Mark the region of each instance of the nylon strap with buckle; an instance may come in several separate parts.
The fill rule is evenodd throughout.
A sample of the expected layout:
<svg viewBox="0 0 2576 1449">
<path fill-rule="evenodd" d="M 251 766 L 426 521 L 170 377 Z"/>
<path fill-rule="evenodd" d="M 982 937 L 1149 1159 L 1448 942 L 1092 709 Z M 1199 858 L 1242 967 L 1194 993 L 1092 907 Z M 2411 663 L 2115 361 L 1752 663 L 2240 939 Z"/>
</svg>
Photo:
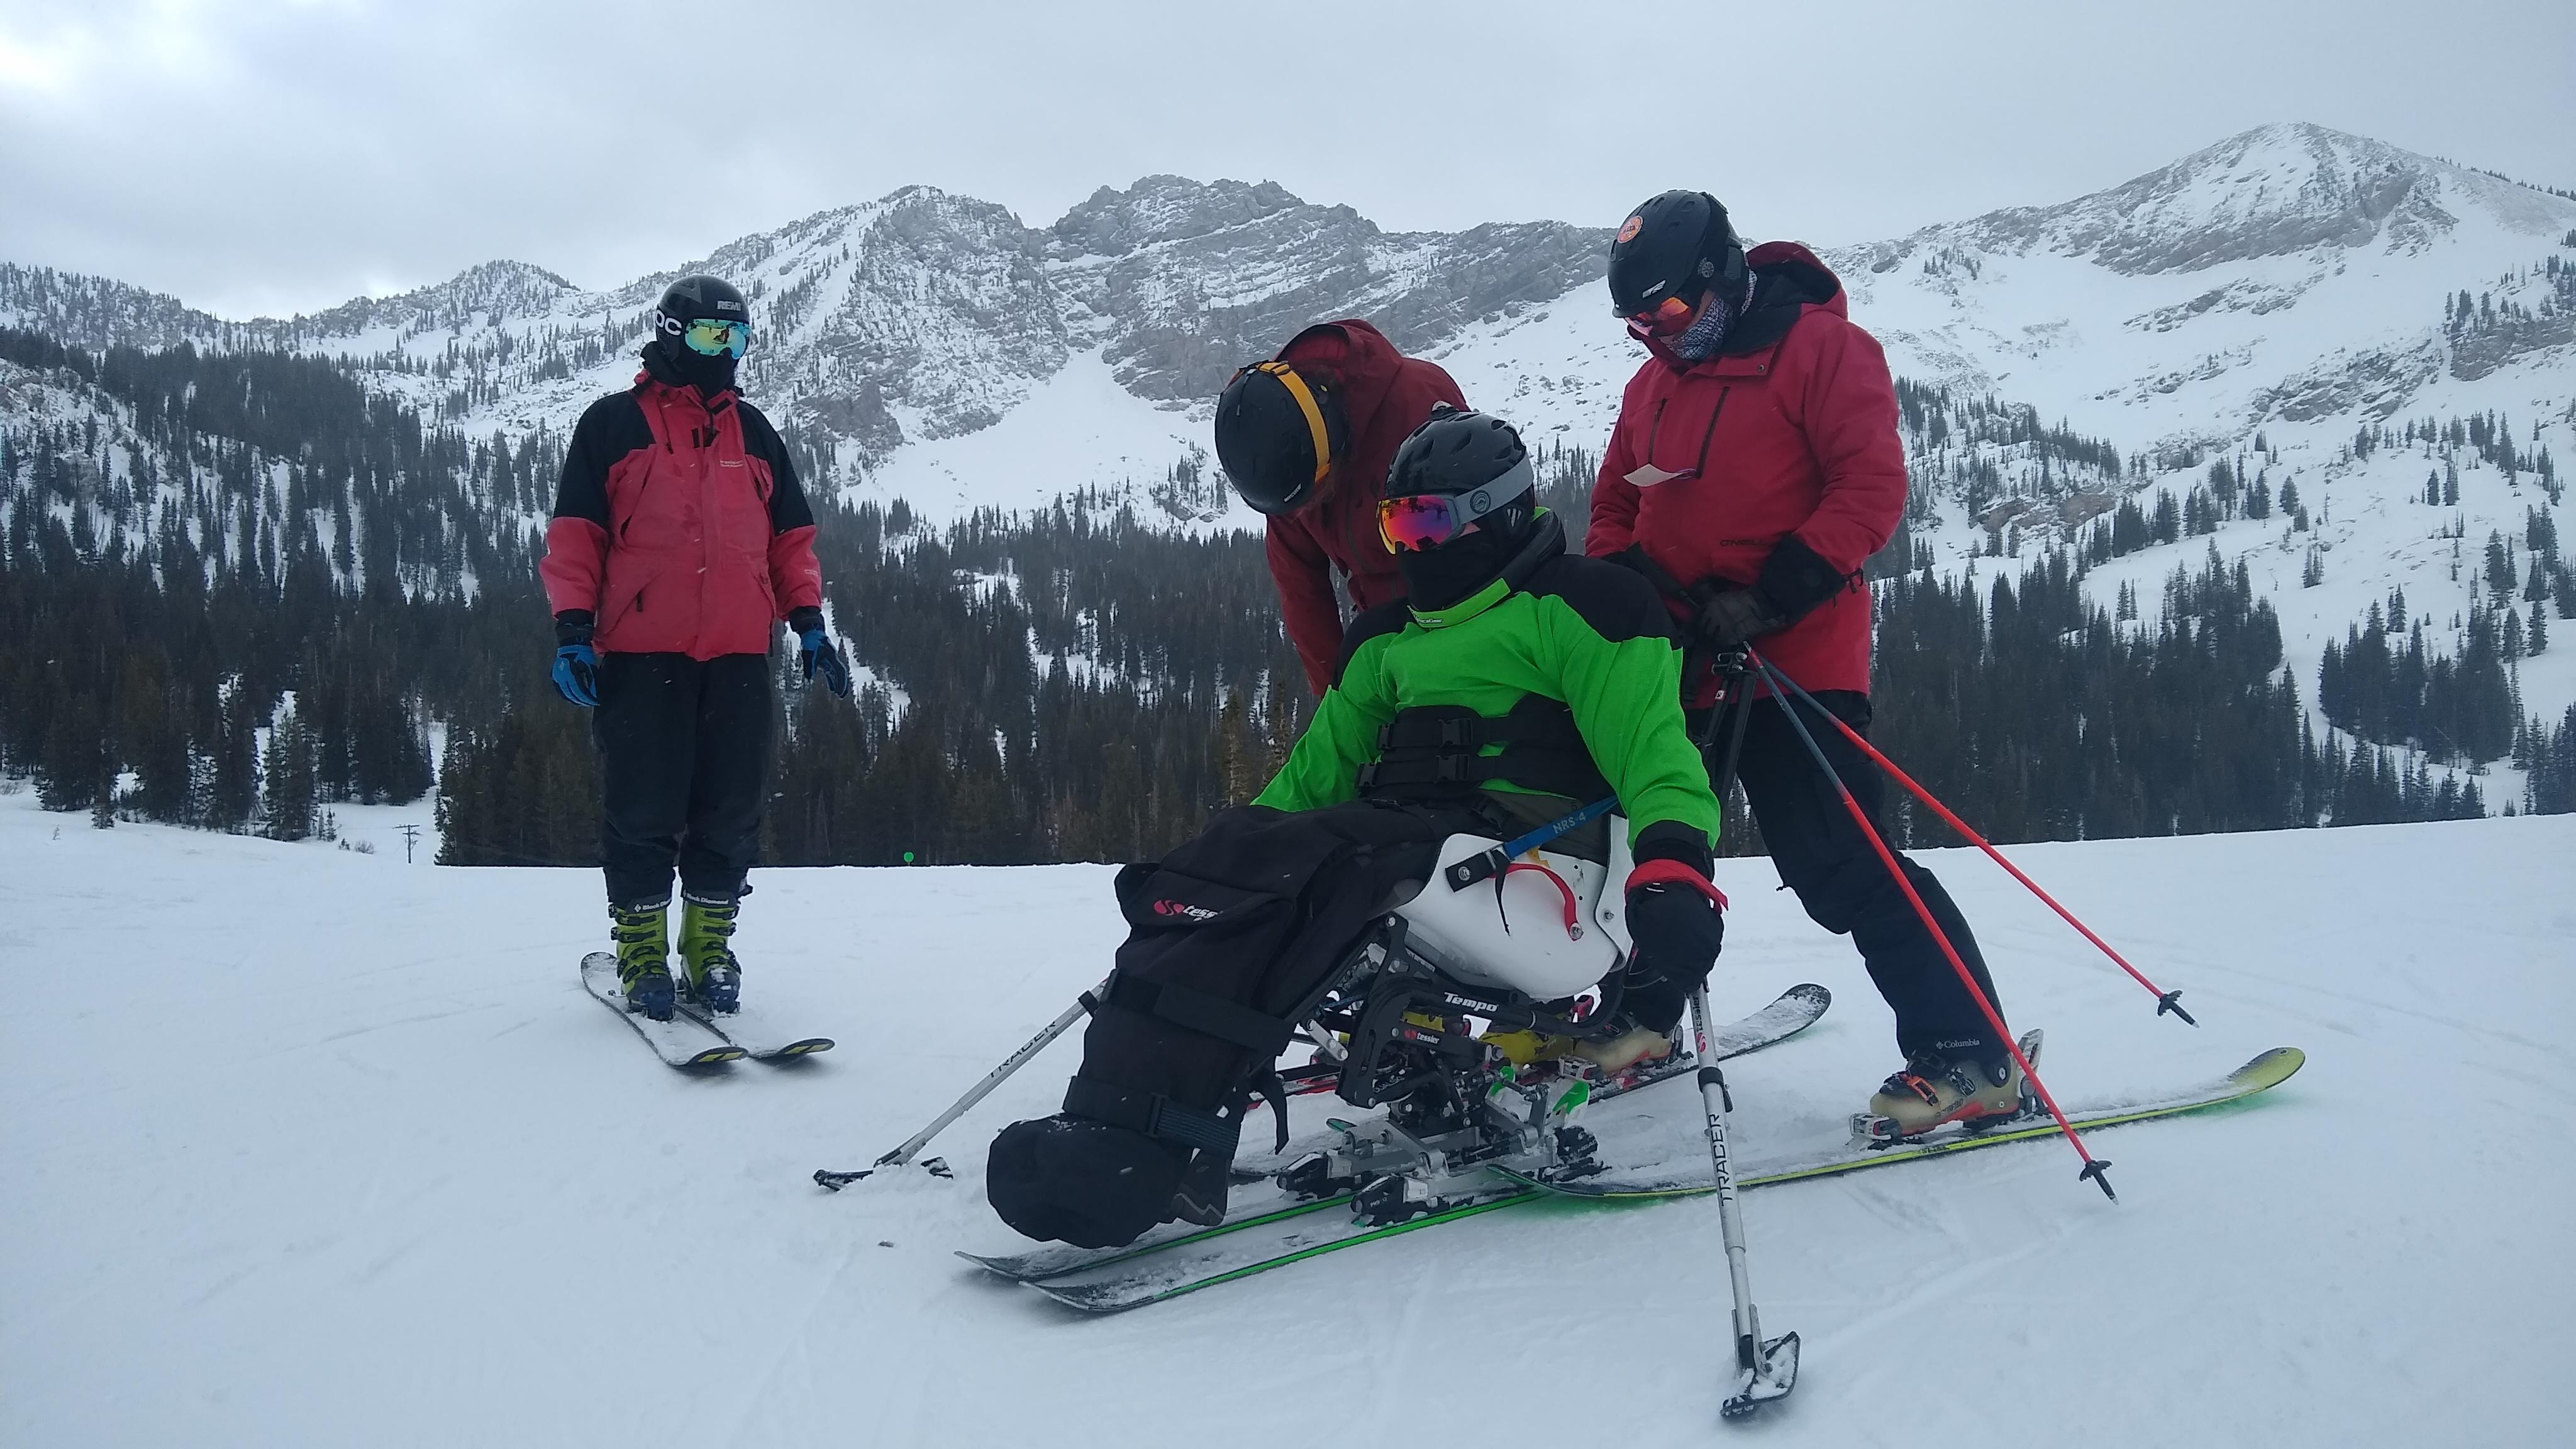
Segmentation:
<svg viewBox="0 0 2576 1449">
<path fill-rule="evenodd" d="M 1527 790 L 1585 801 L 1612 793 L 1564 703 L 1534 694 L 1524 696 L 1508 715 L 1491 719 L 1463 706 L 1420 706 L 1402 711 L 1379 731 L 1379 759 L 1359 769 L 1356 782 L 1362 795 L 1435 798 L 1469 793 L 1497 780 Z"/>
<path fill-rule="evenodd" d="M 1178 983 L 1137 980 L 1122 973 L 1114 973 L 1102 998 L 1107 1004 L 1158 1018 L 1180 1027 L 1256 1052 L 1263 1061 L 1276 1057 L 1294 1036 L 1298 1024 Z"/>
</svg>

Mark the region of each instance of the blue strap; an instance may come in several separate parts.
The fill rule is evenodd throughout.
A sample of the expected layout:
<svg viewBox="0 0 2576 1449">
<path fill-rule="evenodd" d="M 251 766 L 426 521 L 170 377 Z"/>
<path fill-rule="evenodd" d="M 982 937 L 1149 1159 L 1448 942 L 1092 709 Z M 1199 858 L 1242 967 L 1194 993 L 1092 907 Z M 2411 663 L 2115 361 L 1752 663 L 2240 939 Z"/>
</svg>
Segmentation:
<svg viewBox="0 0 2576 1449">
<path fill-rule="evenodd" d="M 1546 844 L 1615 809 L 1619 801 L 1612 795 L 1547 823 L 1487 851 L 1460 861 L 1448 868 L 1444 876 L 1453 891 L 1463 890 L 1501 873 L 1515 857 Z"/>
</svg>

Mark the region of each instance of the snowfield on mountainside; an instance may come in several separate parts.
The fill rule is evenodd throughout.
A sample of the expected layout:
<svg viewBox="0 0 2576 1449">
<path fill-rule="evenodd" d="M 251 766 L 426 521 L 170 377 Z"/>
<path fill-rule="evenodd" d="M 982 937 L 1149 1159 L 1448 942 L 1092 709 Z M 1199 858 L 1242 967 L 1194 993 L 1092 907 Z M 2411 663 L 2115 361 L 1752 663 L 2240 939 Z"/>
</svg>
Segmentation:
<svg viewBox="0 0 2576 1449">
<path fill-rule="evenodd" d="M 0 796 L 0 984 L 12 1001 L 0 1089 L 0 1440 L 15 1444 L 668 1444 L 769 1441 L 1150 1446 L 1710 1441 L 1728 1353 L 1715 1203 L 1516 1207 L 1107 1319 L 1077 1317 L 952 1257 L 1024 1247 L 982 1205 L 983 1148 L 1004 1122 L 1051 1111 L 1079 1052 L 1060 1043 L 938 1142 L 957 1180 L 897 1173 L 828 1195 L 807 1174 L 863 1164 L 914 1130 L 1103 973 L 1120 930 L 1105 866 L 759 871 L 740 939 L 749 997 L 840 1044 L 811 1062 L 675 1074 L 580 990 L 574 963 L 605 936 L 593 872 L 441 868 L 324 848 L 45 814 L 25 791 Z M 2014 1023 L 2048 1030 L 2044 1073 L 2065 1101 L 2196 1083 L 2276 1044 L 2306 1048 L 2307 1069 L 2252 1105 L 2096 1135 L 2122 1198 L 2106 1204 L 2055 1140 L 1750 1193 L 1743 1203 L 1765 1329 L 1804 1336 L 1799 1392 L 1744 1430 L 1777 1444 L 2532 1444 L 2563 1435 L 2551 1386 L 2570 1349 L 2576 1268 L 2557 1247 L 2576 1174 L 2544 1130 L 2576 1031 L 2576 911 L 2565 890 L 2576 816 L 2018 847 L 2014 857 L 2200 1015 L 2183 1027 L 1979 857 L 1929 853 L 1984 941 Z M 1893 1059 L 1886 1017 L 1847 944 L 1811 926 L 1757 858 L 1719 863 L 1735 909 L 1715 982 L 1720 1016 L 1741 1015 L 1799 980 L 1831 986 L 1835 1007 L 1807 1034 L 1729 1067 L 1740 1172 L 1831 1142 Z M 1658 1085 L 1635 1100 L 1689 1121 L 1690 1089 Z"/>
</svg>

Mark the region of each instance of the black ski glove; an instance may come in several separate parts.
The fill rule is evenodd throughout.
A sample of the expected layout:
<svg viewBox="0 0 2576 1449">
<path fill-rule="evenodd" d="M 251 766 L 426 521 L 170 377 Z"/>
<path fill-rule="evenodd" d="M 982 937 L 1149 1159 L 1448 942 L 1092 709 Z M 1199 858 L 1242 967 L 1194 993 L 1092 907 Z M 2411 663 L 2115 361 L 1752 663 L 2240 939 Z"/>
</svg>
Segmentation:
<svg viewBox="0 0 2576 1449">
<path fill-rule="evenodd" d="M 1721 648 L 1736 648 L 1780 629 L 1790 623 L 1758 588 L 1742 588 L 1714 594 L 1695 612 L 1694 630 L 1707 644 Z"/>
<path fill-rule="evenodd" d="M 1666 858 L 1641 862 L 1631 875 L 1626 900 L 1633 950 L 1623 977 L 1622 1011 L 1643 1026 L 1667 1032 L 1679 1021 L 1692 993 L 1706 981 L 1720 952 L 1723 938 L 1722 899 L 1699 864 Z"/>
</svg>

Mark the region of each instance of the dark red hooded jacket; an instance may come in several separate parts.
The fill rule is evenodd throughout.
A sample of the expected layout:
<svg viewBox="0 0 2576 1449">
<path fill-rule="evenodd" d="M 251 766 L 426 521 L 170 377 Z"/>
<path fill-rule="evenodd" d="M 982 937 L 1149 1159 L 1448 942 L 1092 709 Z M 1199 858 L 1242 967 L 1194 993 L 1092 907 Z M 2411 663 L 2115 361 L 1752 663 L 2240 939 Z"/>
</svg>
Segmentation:
<svg viewBox="0 0 2576 1449">
<path fill-rule="evenodd" d="M 1312 326 L 1290 341 L 1278 358 L 1337 388 L 1349 430 L 1348 455 L 1327 478 L 1317 497 L 1296 513 L 1269 518 L 1265 554 L 1283 603 L 1286 629 L 1317 697 L 1331 685 L 1342 651 L 1344 624 L 1334 592 L 1334 570 L 1343 573 L 1354 608 L 1362 611 L 1406 596 L 1404 581 L 1378 533 L 1376 509 L 1395 450 L 1440 401 L 1464 408 L 1463 394 L 1444 369 L 1431 362 L 1405 357 L 1372 325 L 1364 320 L 1348 319 Z"/>
<path fill-rule="evenodd" d="M 581 417 L 568 448 L 541 572 L 552 611 L 590 610 L 595 616 L 593 645 L 603 653 L 671 652 L 705 660 L 728 654 L 767 653 L 778 621 L 795 608 L 820 605 L 822 579 L 812 546 L 813 517 L 781 439 L 766 418 L 728 389 L 707 400 L 649 354 L 633 388 L 597 401 Z"/>
<path fill-rule="evenodd" d="M 1773 241 L 1748 254 L 1758 280 L 1754 299 L 1715 357 L 1690 366 L 1659 347 L 1631 380 L 1594 490 L 1586 552 L 1605 557 L 1635 544 L 1678 581 L 1759 588 L 1797 622 L 1754 643 L 1758 651 L 1808 690 L 1867 691 L 1871 672 L 1871 595 L 1857 580 L 1863 562 L 1887 542 L 1903 518 L 1907 481 L 1892 379 L 1879 342 L 1850 321 L 1839 280 L 1803 245 Z M 1705 704 L 1705 681 L 1693 681 L 1685 690 Z"/>
</svg>

